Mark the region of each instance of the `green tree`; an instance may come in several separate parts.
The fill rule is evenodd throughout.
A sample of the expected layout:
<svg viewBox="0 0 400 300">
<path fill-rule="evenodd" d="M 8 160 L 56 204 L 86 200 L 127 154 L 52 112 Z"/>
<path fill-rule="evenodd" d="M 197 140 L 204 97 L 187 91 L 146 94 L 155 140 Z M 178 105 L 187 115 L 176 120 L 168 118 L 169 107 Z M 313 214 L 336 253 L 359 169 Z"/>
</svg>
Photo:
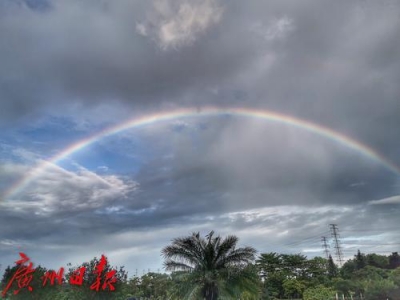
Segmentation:
<svg viewBox="0 0 400 300">
<path fill-rule="evenodd" d="M 308 286 L 313 285 L 323 284 L 327 283 L 328 279 L 327 260 L 321 257 L 315 257 L 311 259 L 310 259 L 306 262 L 307 267 L 305 271 L 306 277 L 303 279 L 307 279 L 307 282 L 309 282 Z"/>
<path fill-rule="evenodd" d="M 363 268 L 367 265 L 365 254 L 362 254 L 359 249 L 356 254 L 355 257 L 355 265 L 357 270 L 359 270 Z"/>
<path fill-rule="evenodd" d="M 82 263 L 82 265 L 74 268 L 70 268 L 66 276 L 66 281 L 69 282 L 69 280 L 73 275 L 75 271 L 82 267 L 86 267 L 85 271 L 82 285 L 70 285 L 66 288 L 66 292 L 68 295 L 68 299 L 72 300 L 79 299 L 119 299 L 122 295 L 124 291 L 123 287 L 127 282 L 127 273 L 124 269 L 124 267 L 117 268 L 110 265 L 108 261 L 106 263 L 101 274 L 100 279 L 101 285 L 106 281 L 106 274 L 112 270 L 116 270 L 115 279 L 116 277 L 116 282 L 112 284 L 116 290 L 112 291 L 110 290 L 109 286 L 106 286 L 104 291 L 102 285 L 98 291 L 93 290 L 90 288 L 97 278 L 96 267 L 100 265 L 101 260 L 96 257 L 89 262 Z"/>
<path fill-rule="evenodd" d="M 166 269 L 172 271 L 178 270 L 185 271 L 176 275 L 179 285 L 175 292 L 185 299 L 198 299 L 215 300 L 222 296 L 237 297 L 245 291 L 247 291 L 252 294 L 258 294 L 259 288 L 256 270 L 250 263 L 255 259 L 256 250 L 252 247 L 236 248 L 238 240 L 237 236 L 229 236 L 222 240 L 220 236 L 214 237 L 214 233 L 212 230 L 205 238 L 201 238 L 199 233 L 194 233 L 190 236 L 173 239 L 172 244 L 163 249 L 162 253 L 165 259 L 165 265 Z"/>
<path fill-rule="evenodd" d="M 350 259 L 344 263 L 340 270 L 340 275 L 345 279 L 350 279 L 354 273 L 357 269 L 356 270 L 356 265 L 355 260 L 351 259 Z"/>
<path fill-rule="evenodd" d="M 10 288 L 7 293 L 7 299 L 26 299 L 30 300 L 41 299 L 47 300 L 48 299 L 56 299 L 56 295 L 62 293 L 62 287 L 57 282 L 53 285 L 47 284 L 43 287 L 43 277 L 48 270 L 40 265 L 38 267 L 34 267 L 34 271 L 32 275 L 32 280 L 29 285 L 33 289 L 30 292 L 27 288 L 23 288 L 16 294 L 13 292 L 19 289 L 16 281 L 13 282 Z M 5 288 L 8 283 L 20 267 L 18 264 L 12 267 L 8 266 L 5 270 L 2 280 L 2 287 Z"/>
<path fill-rule="evenodd" d="M 334 278 L 338 276 L 338 269 L 336 265 L 333 260 L 331 255 L 329 255 L 328 263 L 327 267 L 328 269 L 328 274 L 329 278 Z"/>
<path fill-rule="evenodd" d="M 393 252 L 389 257 L 389 268 L 391 269 L 395 269 L 399 267 L 400 267 L 400 257 L 398 253 L 399 252 Z"/>
<path fill-rule="evenodd" d="M 306 288 L 306 284 L 303 281 L 295 279 L 288 279 L 284 280 L 283 285 L 284 293 L 286 298 L 301 298 L 303 293 Z"/>
<path fill-rule="evenodd" d="M 389 279 L 393 281 L 396 285 L 400 286 L 400 268 L 395 268 L 397 269 L 391 270 L 389 277 Z"/>
<path fill-rule="evenodd" d="M 278 254 L 274 252 L 269 253 L 262 253 L 256 262 L 259 268 L 263 281 L 265 293 L 270 297 L 281 298 L 289 295 L 288 291 L 295 285 L 297 286 L 297 291 L 292 294 L 296 293 L 300 296 L 304 288 L 326 283 L 329 281 L 327 277 L 327 260 L 321 257 L 315 257 L 309 260 L 304 255 L 298 254 Z M 291 279 L 295 280 L 293 282 L 289 281 Z M 304 287 L 299 286 L 304 285 Z"/>
<path fill-rule="evenodd" d="M 281 263 L 283 272 L 285 273 L 288 278 L 295 278 L 302 277 L 306 276 L 306 269 L 307 265 L 306 264 L 307 260 L 306 256 L 299 254 L 281 254 Z"/>
<path fill-rule="evenodd" d="M 143 297 L 143 293 L 141 287 L 141 279 L 138 277 L 132 277 L 124 286 L 124 295 L 126 295 L 128 297 Z"/>
<path fill-rule="evenodd" d="M 281 255 L 275 252 L 271 252 L 269 253 L 262 253 L 258 259 L 257 258 L 256 263 L 259 267 L 261 276 L 265 278 L 273 274 L 277 271 L 281 269 Z"/>
<path fill-rule="evenodd" d="M 141 291 L 141 296 L 153 299 L 168 299 L 167 292 L 168 288 L 171 284 L 171 280 L 167 274 L 160 274 L 151 272 L 142 276 L 140 282 L 139 286 Z"/>
<path fill-rule="evenodd" d="M 304 293 L 303 294 L 303 299 L 306 300 L 327 300 L 334 299 L 336 293 L 333 289 L 326 287 L 322 285 L 318 285 L 320 286 L 313 287 L 306 289 Z"/>
<path fill-rule="evenodd" d="M 373 295 L 382 295 L 385 290 L 384 286 L 388 287 L 387 283 L 390 271 L 385 269 L 378 268 L 370 266 L 366 266 L 365 268 L 355 271 L 349 280 L 346 280 L 351 283 L 353 292 L 358 295 L 360 293 L 371 296 L 373 300 L 374 299 Z M 376 287 L 378 293 L 373 293 L 373 291 Z M 387 290 L 388 294 L 394 291 L 392 290 Z M 386 299 L 385 297 L 381 299 Z"/>
<path fill-rule="evenodd" d="M 357 292 L 364 292 L 364 290 L 360 283 L 353 280 L 347 280 L 340 278 L 334 278 L 332 281 L 333 286 L 337 292 L 346 296 L 347 297 L 356 293 Z"/>
<path fill-rule="evenodd" d="M 365 267 L 365 268 L 355 271 L 352 277 L 353 280 L 364 280 L 373 281 L 377 280 L 386 279 L 389 277 L 389 270 L 382 269 L 370 266 Z"/>
<path fill-rule="evenodd" d="M 284 297 L 285 291 L 283 287 L 283 283 L 287 277 L 283 270 L 284 270 L 282 262 L 282 255 L 275 252 L 271 252 L 269 253 L 262 253 L 256 261 L 256 265 L 258 266 L 261 277 L 263 281 L 263 291 L 267 299 L 273 298 L 280 298 Z"/>
<path fill-rule="evenodd" d="M 366 259 L 367 265 L 379 268 L 385 269 L 389 268 L 389 260 L 387 256 L 383 255 L 379 255 L 374 253 L 371 253 L 366 255 Z"/>
<path fill-rule="evenodd" d="M 381 280 L 374 280 L 370 281 L 366 284 L 365 293 L 365 300 L 372 300 L 393 299 L 399 299 L 397 293 L 396 298 L 392 298 L 395 294 L 398 287 L 393 283 L 393 281 L 387 279 L 383 279 Z"/>
<path fill-rule="evenodd" d="M 389 277 L 389 281 L 390 279 L 397 287 L 392 293 L 394 297 L 392 298 L 396 299 L 400 299 L 400 268 L 395 268 L 397 269 L 391 270 Z"/>
</svg>

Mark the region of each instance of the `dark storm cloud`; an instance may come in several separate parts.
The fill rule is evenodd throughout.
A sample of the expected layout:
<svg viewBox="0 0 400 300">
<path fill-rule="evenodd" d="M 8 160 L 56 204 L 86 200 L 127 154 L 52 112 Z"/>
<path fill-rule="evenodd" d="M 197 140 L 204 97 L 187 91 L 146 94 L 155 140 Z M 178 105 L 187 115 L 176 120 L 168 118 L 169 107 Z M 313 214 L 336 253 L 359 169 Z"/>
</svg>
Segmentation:
<svg viewBox="0 0 400 300">
<path fill-rule="evenodd" d="M 0 57 L 2 67 L 0 73 L 2 120 L 9 120 L 23 116 L 28 117 L 38 113 L 56 111 L 61 107 L 69 107 L 76 101 L 93 107 L 112 99 L 135 109 L 169 103 L 170 107 L 211 103 L 219 105 L 241 105 L 268 108 L 314 120 L 353 136 L 382 151 L 395 161 L 399 146 L 395 128 L 399 126 L 399 60 L 399 6 L 390 1 L 376 3 L 369 1 L 307 1 L 300 4 L 295 2 L 233 2 L 228 5 L 217 1 L 170 2 L 88 1 L 50 1 L 48 9 L 38 10 L 19 2 L 18 6 L 10 2 L 1 6 Z"/>
<path fill-rule="evenodd" d="M 73 189 L 80 190 L 79 194 L 70 194 L 69 198 L 76 196 L 81 205 L 78 211 L 71 198 L 65 206 L 62 200 L 63 191 L 72 188 L 61 178 L 55 179 L 57 172 L 52 172 L 53 182 L 58 182 L 56 191 L 46 188 L 47 199 L 43 199 L 40 206 L 30 205 L 31 200 L 22 202 L 15 201 L 2 206 L 0 220 L 2 230 L 0 250 L 10 263 L 14 258 L 9 252 L 25 249 L 44 264 L 52 264 L 66 260 L 78 263 L 85 257 L 94 253 L 105 252 L 110 254 L 120 251 L 139 256 L 132 262 L 122 260 L 132 271 L 144 257 L 135 247 L 151 247 L 154 256 L 158 256 L 160 250 L 171 238 L 199 230 L 206 232 L 214 228 L 223 235 L 235 232 L 243 243 L 254 246 L 261 251 L 299 252 L 311 248 L 318 248 L 321 235 L 329 235 L 328 224 L 335 223 L 339 224 L 343 238 L 349 238 L 344 244 L 353 255 L 357 247 L 361 249 L 370 249 L 364 243 L 384 243 L 395 239 L 393 228 L 397 228 L 398 205 L 390 208 L 379 205 L 353 205 L 347 196 L 347 204 L 319 202 L 318 206 L 308 205 L 310 198 L 303 198 L 313 190 L 298 191 L 291 198 L 281 190 L 277 190 L 277 197 L 280 201 L 273 203 L 269 200 L 262 202 L 259 197 L 252 200 L 250 194 L 229 190 L 223 196 L 215 183 L 205 180 L 207 176 L 196 176 L 193 168 L 193 173 L 178 171 L 182 176 L 172 174 L 137 176 L 141 181 L 140 190 L 132 192 L 124 200 L 117 196 L 120 192 L 118 187 L 110 187 L 110 196 L 96 196 L 96 203 L 92 203 L 93 184 L 99 185 L 98 181 L 88 174 L 79 174 L 80 180 L 88 183 L 75 184 Z M 387 235 L 384 240 L 377 241 L 375 235 L 379 229 Z M 377 250 L 396 251 L 395 246 L 386 245 Z M 33 191 L 39 191 L 44 183 L 39 180 Z M 45 253 L 51 253 L 52 262 L 48 262 Z M 363 243 L 351 239 L 364 238 L 368 241 Z M 57 202 L 52 203 L 50 196 L 54 197 Z M 143 238 L 144 233 L 151 235 L 147 238 Z M 329 193 L 320 197 L 332 197 Z M 197 177 L 195 183 L 190 177 Z M 322 255 L 318 252 L 309 255 Z M 147 264 L 154 260 L 148 258 Z M 237 196 L 237 203 L 232 203 Z"/>
<path fill-rule="evenodd" d="M 207 129 L 194 133 L 188 129 L 191 134 L 185 138 L 185 133 L 173 134 L 169 135 L 173 145 L 172 156 L 167 159 L 155 161 L 150 165 L 143 166 L 143 171 L 137 175 L 138 182 L 144 183 L 143 190 L 152 191 L 153 197 L 158 198 L 169 195 L 179 195 L 178 199 L 190 198 L 194 195 L 207 195 L 202 202 L 215 198 L 214 203 L 223 203 L 222 207 L 244 207 L 283 204 L 325 204 L 340 203 L 345 204 L 365 202 L 374 199 L 380 199 L 397 192 L 395 184 L 396 177 L 381 164 L 366 157 L 362 153 L 351 150 L 324 137 L 309 133 L 297 128 L 293 128 L 268 122 L 242 119 L 225 122 L 208 120 Z M 165 149 L 161 144 L 155 144 L 150 148 Z M 195 140 L 190 135 L 196 135 Z M 179 140 L 175 136 L 181 136 Z"/>
<path fill-rule="evenodd" d="M 364 228 L 367 216 L 374 216 L 374 223 L 390 225 L 396 219 L 384 217 L 385 213 L 393 216 L 393 211 L 382 206 L 379 213 L 373 213 L 373 206 L 362 207 L 369 201 L 391 196 L 395 191 L 388 186 L 385 170 L 347 149 L 321 137 L 300 130 L 253 120 L 224 120 L 207 118 L 198 122 L 207 123 L 206 130 L 194 121 L 181 124 L 179 130 L 167 125 L 164 130 L 158 131 L 152 136 L 143 131 L 149 140 L 147 146 L 165 154 L 144 164 L 137 175 L 96 174 L 79 166 L 77 171 L 67 171 L 56 166 L 50 167 L 33 181 L 22 193 L 3 203 L 2 220 L 8 224 L 14 222 L 18 225 L 3 230 L 1 237 L 7 241 L 20 240 L 25 241 L 44 240 L 51 243 L 57 240 L 57 233 L 68 228 L 68 233 L 74 241 L 78 239 L 95 241 L 96 237 L 125 231 L 180 226 L 191 223 L 194 228 L 206 220 L 219 227 L 237 230 L 254 226 L 259 229 L 265 227 L 278 232 L 292 231 L 291 236 L 300 230 L 305 234 L 318 233 L 330 222 L 336 222 L 345 227 Z M 27 167 L 9 165 L 2 171 L 5 179 L 8 174 L 27 173 Z M 32 227 L 33 234 L 23 229 L 31 223 L 36 225 Z M 291 239 L 284 235 L 277 238 L 276 243 Z M 167 139 L 164 131 L 171 131 Z M 114 142 L 104 144 L 113 147 Z M 85 232 L 92 232 L 88 238 Z M 71 239 L 65 239 L 67 245 Z M 316 228 L 310 231 L 309 226 Z"/>
<path fill-rule="evenodd" d="M 69 106 L 76 101 L 94 107 L 111 99 L 119 101 L 135 109 L 169 103 L 170 107 L 211 103 L 219 105 L 241 105 L 268 108 L 314 120 L 355 137 L 380 150 L 395 160 L 399 143 L 395 137 L 398 126 L 400 69 L 399 64 L 399 6 L 390 1 L 376 3 L 369 1 L 345 1 L 267 2 L 233 2 L 228 4 L 211 1 L 176 2 L 160 1 L 156 2 L 102 1 L 98 2 L 51 1 L 47 10 L 35 10 L 26 5 L 2 5 L 0 57 L 3 69 L 0 74 L 2 119 L 6 120 Z"/>
<path fill-rule="evenodd" d="M 3 117 L 19 116 L 35 110 L 40 110 L 49 105 L 50 109 L 56 109 L 51 105 L 60 102 L 70 102 L 76 99 L 88 104 L 94 104 L 111 99 L 117 99 L 136 104 L 154 104 L 174 96 L 180 95 L 189 88 L 201 88 L 233 74 L 250 59 L 251 53 L 247 53 L 249 44 L 236 44 L 235 32 L 229 31 L 223 34 L 216 32 L 210 36 L 205 32 L 218 23 L 220 17 L 213 19 L 214 15 L 221 16 L 220 6 L 211 1 L 207 1 L 208 5 L 197 2 L 193 4 L 192 10 L 203 6 L 205 16 L 195 24 L 186 24 L 185 15 L 175 20 L 173 14 L 162 12 L 155 16 L 153 27 L 160 32 L 165 21 L 172 22 L 172 33 L 180 31 L 180 22 L 190 27 L 187 39 L 194 42 L 187 44 L 184 35 L 182 44 L 176 49 L 161 49 L 151 36 L 144 36 L 137 31 L 137 25 L 142 22 L 147 25 L 147 15 L 155 10 L 170 10 L 179 12 L 182 7 L 186 8 L 184 2 L 176 7 L 157 9 L 157 3 L 144 2 L 134 5 L 127 1 L 108 1 L 84 3 L 77 1 L 54 1 L 48 11 L 40 13 L 22 5 L 6 5 L 2 7 L 1 30 L 2 41 L 0 55 L 3 67 L 1 73 Z M 199 30 L 197 23 L 203 24 Z"/>
<path fill-rule="evenodd" d="M 263 103 L 279 111 L 285 111 L 295 115 L 321 123 L 357 138 L 386 153 L 394 160 L 399 160 L 392 149 L 399 149 L 395 128 L 399 126 L 400 101 L 398 101 L 399 89 L 399 50 L 400 6 L 390 1 L 373 2 L 369 1 L 335 2 L 319 1 L 321 2 L 309 2 L 310 6 L 299 4 L 280 8 L 293 20 L 294 29 L 286 39 L 272 45 L 276 58 L 270 69 L 263 76 L 251 77 L 249 85 Z"/>
</svg>

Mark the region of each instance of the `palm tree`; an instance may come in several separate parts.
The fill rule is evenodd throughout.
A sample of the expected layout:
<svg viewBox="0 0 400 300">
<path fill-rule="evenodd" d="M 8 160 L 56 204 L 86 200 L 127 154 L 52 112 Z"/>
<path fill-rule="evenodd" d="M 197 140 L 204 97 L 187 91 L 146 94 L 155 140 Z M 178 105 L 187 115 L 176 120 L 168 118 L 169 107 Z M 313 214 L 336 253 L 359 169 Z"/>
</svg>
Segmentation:
<svg viewBox="0 0 400 300">
<path fill-rule="evenodd" d="M 187 237 L 175 238 L 169 246 L 165 247 L 162 251 L 165 261 L 164 265 L 167 271 L 180 271 L 173 274 L 177 285 L 176 293 L 179 298 L 188 299 L 202 299 L 211 300 L 236 297 L 245 291 L 255 294 L 258 294 L 259 282 L 257 273 L 254 267 L 251 263 L 255 258 L 256 251 L 253 247 L 235 248 L 239 238 L 235 236 L 229 236 L 222 240 L 220 236 L 214 237 L 214 232 L 212 231 L 203 239 L 198 232 Z"/>
</svg>

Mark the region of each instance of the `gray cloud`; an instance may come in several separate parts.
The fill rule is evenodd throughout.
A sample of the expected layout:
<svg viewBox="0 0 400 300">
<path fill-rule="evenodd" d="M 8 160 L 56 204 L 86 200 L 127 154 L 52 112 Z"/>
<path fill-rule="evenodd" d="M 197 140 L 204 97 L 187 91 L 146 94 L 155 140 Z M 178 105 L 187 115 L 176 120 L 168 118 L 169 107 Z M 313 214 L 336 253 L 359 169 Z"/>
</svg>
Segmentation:
<svg viewBox="0 0 400 300">
<path fill-rule="evenodd" d="M 272 2 L 232 3 L 228 5 L 210 0 L 205 2 L 165 1 L 146 2 L 112 1 L 93 2 L 63 1 L 50 2 L 49 9 L 42 11 L 19 5 L 8 4 L 2 6 L 0 55 L 3 67 L 0 75 L 3 121 L 21 117 L 30 118 L 35 114 L 50 113 L 59 114 L 60 107 L 71 114 L 84 109 L 86 114 L 99 113 L 95 106 L 111 100 L 122 105 L 120 112 L 156 107 L 161 104 L 163 108 L 212 103 L 218 105 L 240 105 L 267 108 L 312 120 L 350 135 L 383 152 L 396 162 L 399 145 L 396 133 L 387 128 L 398 128 L 399 94 L 398 47 L 399 7 L 388 1 L 377 4 L 372 2 L 337 2 L 333 3 L 308 1 L 304 4 Z M 173 37 L 169 42 L 162 38 L 163 30 Z"/>
<path fill-rule="evenodd" d="M 75 131 L 92 133 L 92 129 L 121 121 L 131 115 L 140 116 L 148 112 L 195 105 L 201 111 L 202 105 L 241 106 L 277 110 L 330 127 L 365 143 L 399 164 L 399 104 L 399 6 L 390 1 L 375 2 L 321 1 L 232 2 L 204 1 L 59 1 L 34 6 L 31 2 L 7 1 L 0 4 L 0 119 L 6 142 L 1 144 L 0 189 L 4 190 L 29 170 L 33 161 L 53 154 L 60 145 L 38 140 L 39 129 L 54 126 L 48 120 L 49 115 L 61 117 L 71 123 L 56 136 L 73 135 Z M 231 118 L 195 121 L 177 120 L 171 124 L 150 126 L 139 134 L 124 133 L 116 143 L 111 139 L 97 144 L 125 160 L 139 153 L 138 144 L 144 144 L 149 149 L 135 174 L 111 169 L 100 173 L 84 168 L 69 170 L 54 166 L 48 169 L 25 190 L 10 201 L 0 203 L 0 255 L 5 263 L 14 261 L 15 249 L 29 250 L 35 259 L 46 261 L 49 252 L 55 261 L 66 259 L 78 263 L 103 251 L 122 264 L 150 262 L 171 238 L 199 230 L 205 231 L 218 228 L 221 234 L 237 233 L 244 243 L 254 245 L 261 251 L 310 251 L 319 247 L 320 234 L 329 234 L 327 224 L 338 223 L 342 231 L 348 256 L 367 243 L 375 245 L 398 237 L 392 229 L 398 225 L 398 177 L 355 152 L 316 135 L 282 125 Z M 23 141 L 44 142 L 40 147 L 23 148 Z M 38 128 L 30 136 L 19 129 L 27 126 Z M 376 251 L 395 251 L 396 245 L 386 245 Z M 5 137 L 15 134 L 14 147 Z M 383 238 L 375 237 L 379 231 L 387 235 Z M 19 128 L 14 128 L 14 119 L 19 119 Z"/>
<path fill-rule="evenodd" d="M 162 49 L 166 50 L 170 48 L 177 48 L 183 46 L 193 44 L 199 34 L 201 34 L 214 24 L 219 22 L 222 14 L 222 8 L 218 6 L 216 2 L 212 0 L 192 2 L 180 1 L 173 2 L 164 0 L 153 2 L 153 8 L 151 13 L 148 13 L 148 19 L 142 23 L 136 23 L 136 31 L 141 35 L 150 38 L 156 42 Z"/>
<path fill-rule="evenodd" d="M 197 19 L 181 16 L 197 9 L 190 4 L 182 2 L 177 8 L 169 8 L 167 1 L 164 6 L 141 3 L 136 8 L 130 1 L 94 3 L 84 3 L 77 1 L 58 1 L 52 3 L 51 9 L 40 13 L 22 6 L 4 6 L 0 36 L 8 43 L 2 45 L 0 55 L 5 64 L 1 75 L 3 106 L 8 113 L 3 116 L 16 116 L 37 110 L 43 110 L 47 104 L 50 110 L 55 108 L 54 104 L 62 102 L 65 106 L 78 101 L 88 104 L 96 104 L 109 99 L 123 100 L 128 103 L 153 105 L 171 97 L 182 95 L 191 87 L 201 88 L 219 78 L 224 78 L 244 63 L 239 57 L 246 52 L 247 47 L 230 47 L 229 53 L 222 54 L 216 49 L 234 43 L 233 32 L 216 39 L 201 33 L 197 39 L 208 40 L 206 44 L 187 45 L 179 51 L 163 51 L 156 44 L 136 32 L 135 26 L 141 19 L 142 12 L 157 10 L 162 14 L 168 14 L 171 19 L 166 22 L 158 21 L 160 26 L 167 26 L 169 34 L 178 30 L 178 43 L 187 39 L 192 40 L 192 35 L 205 30 L 209 22 L 217 21 L 213 2 L 197 3 L 199 9 L 207 16 Z M 172 10 L 166 12 L 159 9 Z"/>
<path fill-rule="evenodd" d="M 55 216 L 62 214 L 67 214 L 85 211 L 90 211 L 103 206 L 117 199 L 124 200 L 137 189 L 137 183 L 129 179 L 124 179 L 114 175 L 99 175 L 79 166 L 77 172 L 68 171 L 59 167 L 49 163 L 45 169 L 38 170 L 33 167 L 35 178 L 19 193 L 14 194 L 12 198 L 2 202 L 1 205 L 17 211 L 29 211 L 35 215 L 44 215 L 49 214 Z M 33 171 L 28 168 L 15 165 L 10 165 L 3 169 L 1 176 L 7 178 L 8 173 L 19 171 L 21 176 Z"/>
<path fill-rule="evenodd" d="M 400 204 L 400 195 L 396 195 L 394 196 L 382 199 L 369 201 L 369 204 L 373 205 L 377 205 L 394 204 Z"/>
</svg>

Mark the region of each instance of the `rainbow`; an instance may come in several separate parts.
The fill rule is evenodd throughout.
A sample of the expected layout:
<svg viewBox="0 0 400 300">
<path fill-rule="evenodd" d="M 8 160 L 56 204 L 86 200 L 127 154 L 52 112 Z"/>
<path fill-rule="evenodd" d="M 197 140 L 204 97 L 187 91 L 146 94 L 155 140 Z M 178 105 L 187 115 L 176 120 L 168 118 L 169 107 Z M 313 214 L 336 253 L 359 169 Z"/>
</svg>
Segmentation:
<svg viewBox="0 0 400 300">
<path fill-rule="evenodd" d="M 45 171 L 48 166 L 56 164 L 72 154 L 83 149 L 89 145 L 94 143 L 108 136 L 114 135 L 126 130 L 160 122 L 173 120 L 179 118 L 188 118 L 209 116 L 228 115 L 251 117 L 284 124 L 302 129 L 324 137 L 351 149 L 379 163 L 397 175 L 400 175 L 400 168 L 371 148 L 351 138 L 329 128 L 301 119 L 271 111 L 247 108 L 228 108 L 206 107 L 200 110 L 195 108 L 185 108 L 146 115 L 138 118 L 131 119 L 114 126 L 105 129 L 85 139 L 76 142 L 48 160 L 42 162 L 35 168 L 5 192 L 4 199 L 10 199 L 23 190 L 36 178 Z"/>
</svg>

